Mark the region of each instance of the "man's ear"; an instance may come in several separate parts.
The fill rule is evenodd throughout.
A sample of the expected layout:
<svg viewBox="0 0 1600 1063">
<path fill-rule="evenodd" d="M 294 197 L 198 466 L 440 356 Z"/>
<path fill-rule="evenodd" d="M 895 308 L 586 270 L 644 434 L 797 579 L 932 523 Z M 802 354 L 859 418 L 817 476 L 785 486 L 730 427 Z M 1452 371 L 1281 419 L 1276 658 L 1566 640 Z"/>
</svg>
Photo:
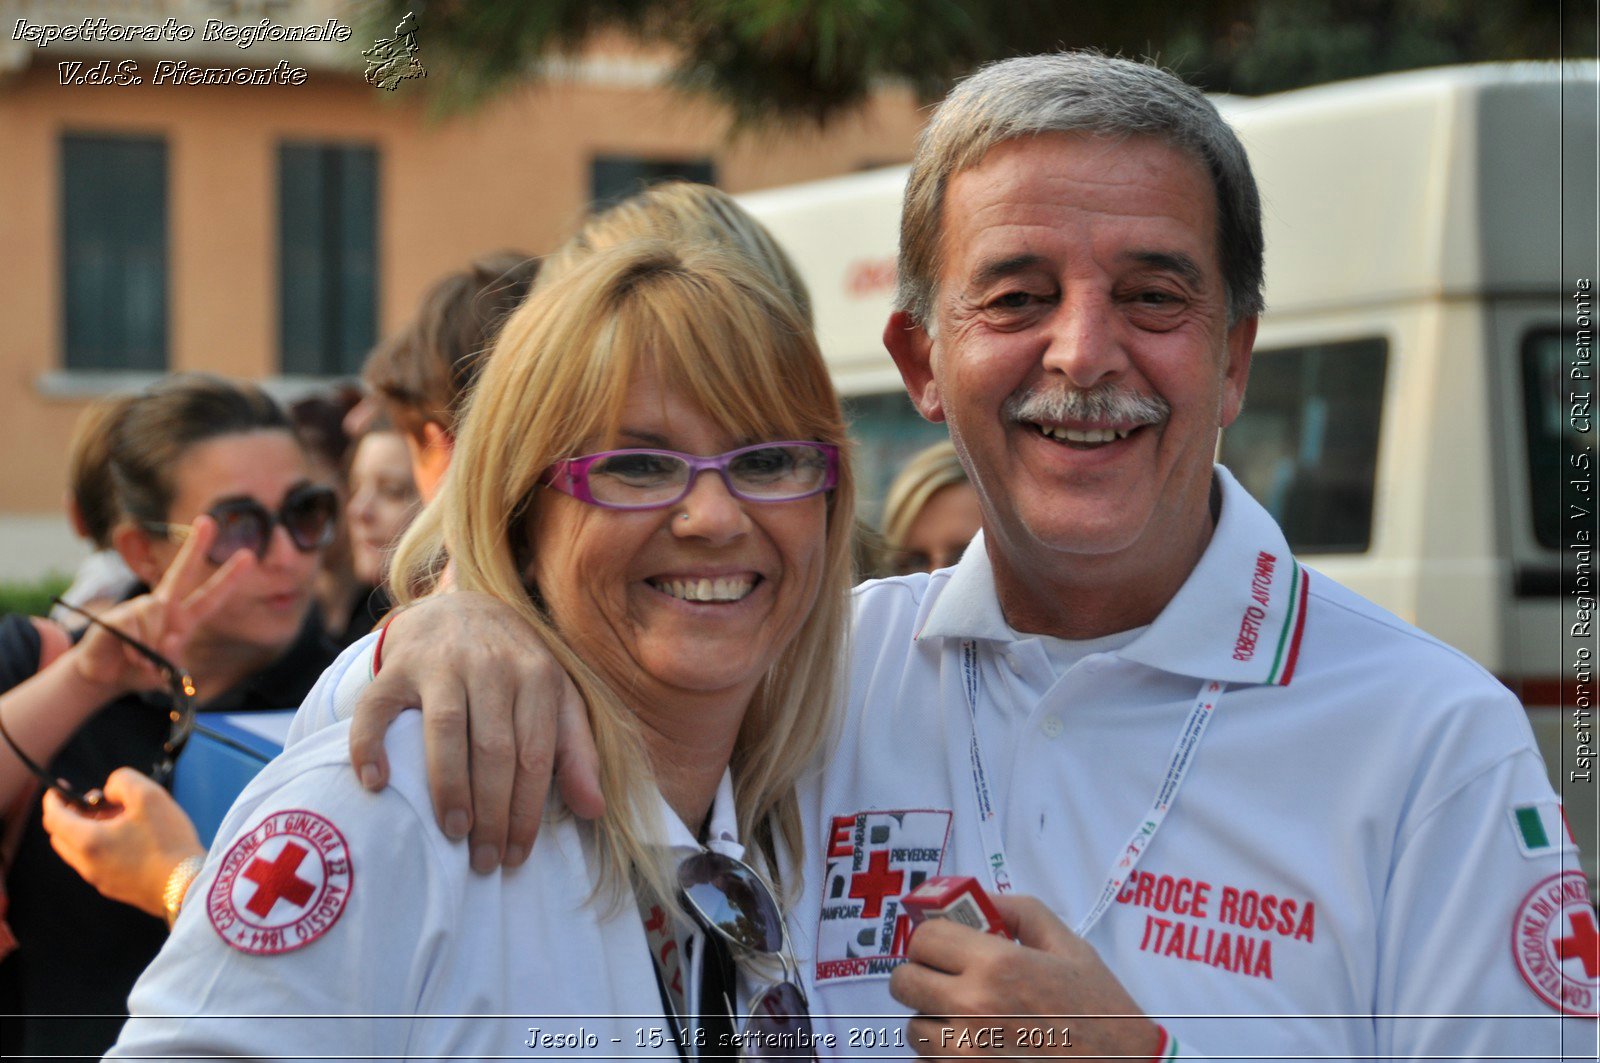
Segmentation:
<svg viewBox="0 0 1600 1063">
<path fill-rule="evenodd" d="M 934 377 L 932 362 L 933 340 L 922 326 L 918 325 L 907 312 L 898 311 L 891 314 L 883 334 L 883 343 L 896 364 L 911 400 L 923 417 L 932 422 L 942 422 L 945 418 Z"/>
<path fill-rule="evenodd" d="M 134 575 L 146 586 L 153 587 L 159 582 L 164 572 L 164 567 L 157 555 L 156 548 L 149 534 L 128 521 L 117 523 L 112 532 L 112 544 Z"/>
<path fill-rule="evenodd" d="M 1242 410 L 1259 318 L 1253 316 L 1241 320 L 1230 328 L 1227 333 L 1222 401 L 1218 427 L 1225 428 L 1231 424 Z"/>
</svg>

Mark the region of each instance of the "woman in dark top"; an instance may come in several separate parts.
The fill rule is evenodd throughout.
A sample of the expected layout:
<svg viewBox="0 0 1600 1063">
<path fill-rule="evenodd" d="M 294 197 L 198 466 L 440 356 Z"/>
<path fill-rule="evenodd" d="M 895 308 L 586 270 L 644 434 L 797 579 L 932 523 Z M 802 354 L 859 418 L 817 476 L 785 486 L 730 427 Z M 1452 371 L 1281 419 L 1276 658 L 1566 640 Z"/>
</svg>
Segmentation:
<svg viewBox="0 0 1600 1063">
<path fill-rule="evenodd" d="M 192 676 L 201 709 L 236 712 L 292 707 L 301 701 L 334 653 L 311 611 L 311 589 L 337 514 L 331 491 L 311 482 L 304 455 L 278 405 L 255 387 L 193 374 L 166 379 L 129 404 L 115 426 L 113 472 L 120 518 L 112 541 L 143 584 L 135 595 L 100 618 L 174 662 Z M 0 1012 L 30 1017 L 0 1024 L 0 1053 L 98 1057 L 116 1039 L 129 988 L 166 938 L 161 920 L 100 896 L 52 851 L 34 799 L 6 878 L 7 918 L 19 945 L 0 965 Z M 26 618 L 9 617 L 0 622 L 0 717 L 10 741 L 55 775 L 82 787 L 99 784 L 118 766 L 147 771 L 158 762 L 169 731 L 167 683 L 147 661 L 101 625 L 92 625 L 69 651 L 40 669 L 38 631 Z M 32 776 L 6 743 L 0 743 L 0 805 L 9 805 L 32 784 Z"/>
</svg>

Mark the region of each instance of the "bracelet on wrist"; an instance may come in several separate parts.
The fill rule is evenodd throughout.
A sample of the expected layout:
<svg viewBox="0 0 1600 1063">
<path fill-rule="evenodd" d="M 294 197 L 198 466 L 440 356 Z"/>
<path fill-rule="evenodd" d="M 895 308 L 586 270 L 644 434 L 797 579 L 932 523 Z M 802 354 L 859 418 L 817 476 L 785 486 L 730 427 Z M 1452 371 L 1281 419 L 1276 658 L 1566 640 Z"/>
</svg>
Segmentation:
<svg viewBox="0 0 1600 1063">
<path fill-rule="evenodd" d="M 167 878 L 162 897 L 166 926 L 171 930 L 182 908 L 188 890 L 204 863 L 204 855 L 194 855 L 184 859 L 174 866 Z"/>
</svg>

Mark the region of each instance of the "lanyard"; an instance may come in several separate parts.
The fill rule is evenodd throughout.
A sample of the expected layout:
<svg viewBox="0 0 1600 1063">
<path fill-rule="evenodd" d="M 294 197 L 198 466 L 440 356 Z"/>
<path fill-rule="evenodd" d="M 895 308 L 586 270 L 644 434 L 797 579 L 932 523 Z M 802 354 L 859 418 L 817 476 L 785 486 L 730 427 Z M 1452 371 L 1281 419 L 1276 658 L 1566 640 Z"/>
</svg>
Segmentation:
<svg viewBox="0 0 1600 1063">
<path fill-rule="evenodd" d="M 1170 811 L 1225 687 L 1220 680 L 1207 680 L 1200 688 L 1171 753 L 1159 787 L 1151 805 L 1117 857 L 1113 861 L 1097 902 L 1073 930 L 1077 936 L 1086 937 L 1121 891 L 1131 873 Z M 991 795 L 978 735 L 977 704 L 980 681 L 976 645 L 975 640 L 962 641 L 963 684 L 971 723 L 969 755 L 980 835 L 991 885 L 995 893 L 1009 893 L 1014 889 Z"/>
</svg>

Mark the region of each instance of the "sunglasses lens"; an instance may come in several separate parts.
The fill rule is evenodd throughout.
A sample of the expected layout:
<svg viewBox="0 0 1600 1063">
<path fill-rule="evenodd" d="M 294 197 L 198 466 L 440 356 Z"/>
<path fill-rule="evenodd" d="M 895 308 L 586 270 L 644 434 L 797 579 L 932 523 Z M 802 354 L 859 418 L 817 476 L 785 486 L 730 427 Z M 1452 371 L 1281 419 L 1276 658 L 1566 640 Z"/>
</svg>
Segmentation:
<svg viewBox="0 0 1600 1063">
<path fill-rule="evenodd" d="M 742 1058 L 746 1060 L 817 1059 L 811 1019 L 806 1002 L 800 990 L 789 981 L 770 986 L 755 1003 L 747 1027 L 746 1048 Z"/>
<path fill-rule="evenodd" d="M 325 547 L 331 541 L 336 517 L 337 499 L 332 491 L 320 488 L 295 493 L 286 499 L 281 517 L 293 542 L 303 552 Z"/>
<path fill-rule="evenodd" d="M 688 901 L 707 922 L 717 927 L 731 940 L 751 950 L 768 954 L 781 952 L 783 945 L 782 917 L 769 889 L 750 868 L 721 854 L 706 851 L 684 861 L 679 867 L 679 883 Z"/>
<path fill-rule="evenodd" d="M 270 532 L 270 518 L 264 509 L 254 502 L 221 506 L 211 512 L 218 525 L 217 535 L 206 557 L 214 564 L 222 564 L 240 550 L 247 550 L 261 557 Z"/>
</svg>

